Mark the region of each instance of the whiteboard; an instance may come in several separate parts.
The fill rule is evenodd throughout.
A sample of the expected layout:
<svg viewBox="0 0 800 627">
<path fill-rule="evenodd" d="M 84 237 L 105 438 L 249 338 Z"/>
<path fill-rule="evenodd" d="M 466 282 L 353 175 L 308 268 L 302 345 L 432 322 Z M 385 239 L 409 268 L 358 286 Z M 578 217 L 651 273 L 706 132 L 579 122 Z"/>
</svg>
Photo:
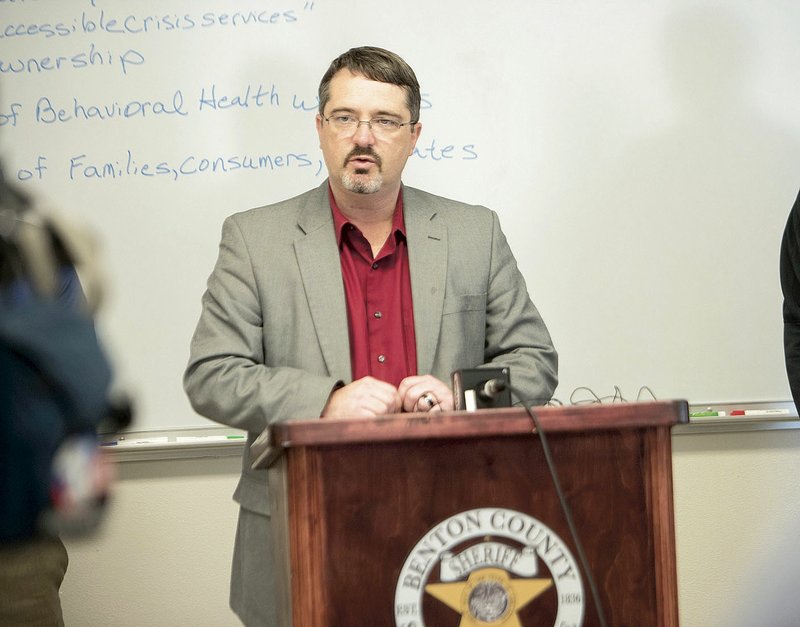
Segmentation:
<svg viewBox="0 0 800 627">
<path fill-rule="evenodd" d="M 646 385 L 660 398 L 686 398 L 695 403 L 790 399 L 783 363 L 778 254 L 783 226 L 800 184 L 800 38 L 800 3 L 789 1 L 666 2 L 520 1 L 502 2 L 319 0 L 171 0 L 124 2 L 117 0 L 0 0 L 0 148 L 10 179 L 93 229 L 101 240 L 110 296 L 98 322 L 122 383 L 136 395 L 139 429 L 180 428 L 211 424 L 191 411 L 180 381 L 206 280 L 215 261 L 222 220 L 233 212 L 277 201 L 318 185 L 325 176 L 314 126 L 317 85 L 330 60 L 349 47 L 370 44 L 398 51 L 416 70 L 423 90 L 422 137 L 404 175 L 410 185 L 496 210 L 560 355 L 559 399 L 567 402 L 574 388 L 587 386 L 604 397 L 617 385 L 628 399 Z"/>
</svg>

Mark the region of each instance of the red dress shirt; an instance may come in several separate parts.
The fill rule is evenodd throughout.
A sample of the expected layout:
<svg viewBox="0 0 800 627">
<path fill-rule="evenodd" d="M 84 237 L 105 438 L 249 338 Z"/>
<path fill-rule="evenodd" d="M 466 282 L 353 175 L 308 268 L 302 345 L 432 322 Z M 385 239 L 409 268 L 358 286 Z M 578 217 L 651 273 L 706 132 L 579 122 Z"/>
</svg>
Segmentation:
<svg viewBox="0 0 800 627">
<path fill-rule="evenodd" d="M 368 375 L 398 386 L 403 378 L 416 374 L 416 353 L 412 296 L 407 246 L 403 215 L 402 191 L 398 196 L 391 232 L 378 254 L 373 258 L 371 246 L 360 230 L 347 219 L 337 206 L 333 195 L 329 190 L 329 195 L 340 254 L 340 259 L 347 306 L 351 364 L 353 381 Z"/>
</svg>

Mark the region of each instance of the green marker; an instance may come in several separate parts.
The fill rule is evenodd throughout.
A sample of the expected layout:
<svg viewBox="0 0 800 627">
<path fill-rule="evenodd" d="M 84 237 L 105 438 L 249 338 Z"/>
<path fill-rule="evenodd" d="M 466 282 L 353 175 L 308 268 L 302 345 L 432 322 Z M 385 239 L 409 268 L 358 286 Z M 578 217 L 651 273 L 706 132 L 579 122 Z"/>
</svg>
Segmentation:
<svg viewBox="0 0 800 627">
<path fill-rule="evenodd" d="M 705 410 L 707 411 L 690 412 L 689 417 L 691 418 L 714 417 L 726 416 L 726 411 L 721 411 Z"/>
</svg>

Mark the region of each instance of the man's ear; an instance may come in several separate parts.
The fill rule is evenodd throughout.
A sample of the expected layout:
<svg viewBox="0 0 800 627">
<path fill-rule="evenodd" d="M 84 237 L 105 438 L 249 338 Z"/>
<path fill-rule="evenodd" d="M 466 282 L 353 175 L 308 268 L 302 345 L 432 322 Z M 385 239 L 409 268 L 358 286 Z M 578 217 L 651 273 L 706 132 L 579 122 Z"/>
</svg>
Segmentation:
<svg viewBox="0 0 800 627">
<path fill-rule="evenodd" d="M 414 136 L 412 145 L 410 150 L 409 155 L 412 155 L 416 146 L 416 144 L 421 134 L 422 126 L 421 122 L 417 122 L 414 127 L 413 134 Z"/>
</svg>

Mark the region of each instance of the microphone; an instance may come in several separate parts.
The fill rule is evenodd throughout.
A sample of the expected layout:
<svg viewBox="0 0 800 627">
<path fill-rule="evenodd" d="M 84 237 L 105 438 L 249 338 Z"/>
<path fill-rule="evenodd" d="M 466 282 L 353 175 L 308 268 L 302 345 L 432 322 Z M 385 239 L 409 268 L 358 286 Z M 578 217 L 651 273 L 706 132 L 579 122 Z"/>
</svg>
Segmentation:
<svg viewBox="0 0 800 627">
<path fill-rule="evenodd" d="M 504 380 L 497 378 L 493 378 L 486 381 L 479 389 L 477 393 L 480 399 L 487 403 L 494 403 L 507 388 L 506 382 Z"/>
<path fill-rule="evenodd" d="M 509 368 L 484 368 L 478 368 L 457 370 L 452 373 L 453 391 L 455 409 L 470 411 L 487 408 L 508 407 L 512 406 L 510 387 L 510 375 Z"/>
</svg>

